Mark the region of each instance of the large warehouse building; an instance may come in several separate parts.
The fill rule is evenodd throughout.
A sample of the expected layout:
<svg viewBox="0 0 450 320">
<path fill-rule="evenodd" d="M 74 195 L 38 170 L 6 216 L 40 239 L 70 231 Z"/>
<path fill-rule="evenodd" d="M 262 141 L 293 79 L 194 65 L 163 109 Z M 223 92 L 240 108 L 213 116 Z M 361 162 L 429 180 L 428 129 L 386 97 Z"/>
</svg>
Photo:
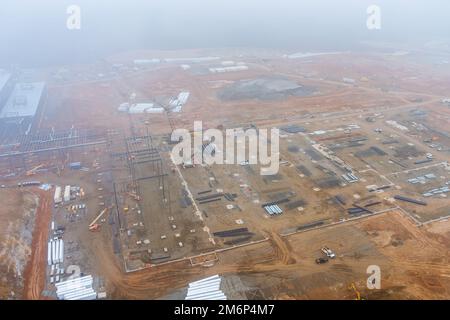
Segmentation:
<svg viewBox="0 0 450 320">
<path fill-rule="evenodd" d="M 32 127 L 34 118 L 42 103 L 45 92 L 45 83 L 41 82 L 36 82 L 32 83 L 20 83 L 16 84 L 6 103 L 0 113 L 0 129 L 1 127 L 0 137 L 4 139 L 7 136 L 15 136 L 29 133 Z"/>
</svg>

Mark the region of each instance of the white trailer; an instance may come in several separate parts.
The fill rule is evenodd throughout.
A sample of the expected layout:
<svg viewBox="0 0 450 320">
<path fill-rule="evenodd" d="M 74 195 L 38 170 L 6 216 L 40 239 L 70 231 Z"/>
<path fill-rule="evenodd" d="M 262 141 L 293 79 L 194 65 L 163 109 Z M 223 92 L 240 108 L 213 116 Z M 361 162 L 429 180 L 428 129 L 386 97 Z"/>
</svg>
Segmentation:
<svg viewBox="0 0 450 320">
<path fill-rule="evenodd" d="M 55 242 L 55 248 L 56 246 L 55 255 L 55 262 L 57 263 L 61 262 L 59 260 L 59 253 L 60 255 L 59 251 L 60 249 L 59 244 L 59 240 L 58 240 L 56 241 Z"/>
<path fill-rule="evenodd" d="M 62 239 L 60 240 L 59 241 L 59 262 L 62 263 L 63 263 L 64 257 L 64 244 Z"/>
<path fill-rule="evenodd" d="M 48 262 L 48 266 L 51 266 L 52 264 L 52 251 L 51 242 L 52 241 L 48 242 L 48 247 L 47 252 L 48 250 L 47 254 L 48 256 L 47 258 Z"/>
<path fill-rule="evenodd" d="M 56 186 L 54 197 L 54 203 L 57 204 L 61 203 L 62 201 L 62 188 L 60 186 Z"/>
<path fill-rule="evenodd" d="M 52 241 L 51 244 L 52 242 L 52 263 L 55 264 L 57 263 L 56 254 L 56 241 Z"/>
<path fill-rule="evenodd" d="M 71 193 L 71 189 L 70 185 L 69 185 L 65 187 L 64 196 L 64 200 L 65 202 L 69 202 L 70 200 Z"/>
</svg>

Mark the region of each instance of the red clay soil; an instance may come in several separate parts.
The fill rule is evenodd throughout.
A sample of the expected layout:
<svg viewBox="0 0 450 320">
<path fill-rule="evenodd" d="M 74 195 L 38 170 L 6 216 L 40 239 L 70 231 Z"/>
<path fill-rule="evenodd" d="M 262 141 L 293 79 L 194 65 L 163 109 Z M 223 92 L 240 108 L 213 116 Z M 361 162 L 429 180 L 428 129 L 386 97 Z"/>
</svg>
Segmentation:
<svg viewBox="0 0 450 320">
<path fill-rule="evenodd" d="M 45 287 L 47 255 L 48 230 L 51 217 L 51 192 L 39 190 L 35 192 L 39 197 L 39 205 L 36 213 L 35 224 L 32 239 L 32 246 L 31 257 L 29 260 L 25 269 L 24 278 L 24 299 L 31 300 L 38 300 L 43 298 L 41 295 Z"/>
</svg>

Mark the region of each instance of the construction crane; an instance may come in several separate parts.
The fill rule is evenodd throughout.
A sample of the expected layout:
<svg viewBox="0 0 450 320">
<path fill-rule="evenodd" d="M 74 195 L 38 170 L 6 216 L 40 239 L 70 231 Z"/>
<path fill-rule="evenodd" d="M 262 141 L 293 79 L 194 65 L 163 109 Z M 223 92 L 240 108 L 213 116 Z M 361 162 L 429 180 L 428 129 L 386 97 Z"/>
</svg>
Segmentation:
<svg viewBox="0 0 450 320">
<path fill-rule="evenodd" d="M 30 176 L 36 174 L 36 171 L 44 166 L 45 165 L 41 164 L 37 166 L 26 172 L 26 176 Z"/>
<path fill-rule="evenodd" d="M 100 213 L 89 225 L 89 230 L 92 231 L 96 231 L 98 230 L 100 226 L 97 222 L 108 210 L 108 208 L 104 208 Z"/>
</svg>

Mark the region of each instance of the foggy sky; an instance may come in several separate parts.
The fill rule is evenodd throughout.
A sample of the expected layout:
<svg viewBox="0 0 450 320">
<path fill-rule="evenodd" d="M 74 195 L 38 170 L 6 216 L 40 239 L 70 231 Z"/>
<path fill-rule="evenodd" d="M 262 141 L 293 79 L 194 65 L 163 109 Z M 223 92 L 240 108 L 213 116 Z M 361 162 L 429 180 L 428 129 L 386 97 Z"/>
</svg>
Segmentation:
<svg viewBox="0 0 450 320">
<path fill-rule="evenodd" d="M 230 0 L 40 0 L 1 0 L 0 5 L 0 67 L 15 63 L 27 66 L 52 65 L 92 61 L 116 52 L 138 49 L 174 49 L 228 47 L 261 47 L 303 51 L 324 50 L 350 50 L 358 46 L 360 42 L 366 40 L 408 42 L 423 42 L 439 38 L 450 38 L 450 2 L 445 0 Z M 66 27 L 66 7 L 72 4 L 80 5 L 82 12 L 81 31 L 69 31 Z M 380 5 L 382 12 L 382 30 L 371 31 L 366 28 L 367 7 L 372 4 Z"/>
</svg>

